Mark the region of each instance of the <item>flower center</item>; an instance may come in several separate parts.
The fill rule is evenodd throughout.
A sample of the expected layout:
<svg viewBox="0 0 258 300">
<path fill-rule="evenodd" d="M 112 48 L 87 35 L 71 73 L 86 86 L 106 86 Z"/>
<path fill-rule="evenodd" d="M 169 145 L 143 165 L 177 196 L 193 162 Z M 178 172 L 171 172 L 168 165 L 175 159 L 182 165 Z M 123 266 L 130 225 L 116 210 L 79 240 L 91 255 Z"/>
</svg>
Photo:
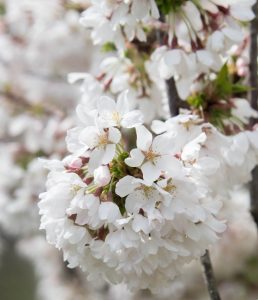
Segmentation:
<svg viewBox="0 0 258 300">
<path fill-rule="evenodd" d="M 108 135 L 106 132 L 102 134 L 99 136 L 99 141 L 98 142 L 99 146 L 103 146 L 108 144 Z"/>
<path fill-rule="evenodd" d="M 145 155 L 146 160 L 150 161 L 154 161 L 159 155 L 153 151 L 151 150 L 148 151 L 144 153 Z"/>
<path fill-rule="evenodd" d="M 116 122 L 117 125 L 119 125 L 121 121 L 121 117 L 119 113 L 120 112 L 113 112 L 112 115 L 112 119 L 115 123 Z"/>
<path fill-rule="evenodd" d="M 174 193 L 176 189 L 176 186 L 171 183 L 167 185 L 164 189 L 165 191 L 171 194 L 175 194 Z"/>
</svg>

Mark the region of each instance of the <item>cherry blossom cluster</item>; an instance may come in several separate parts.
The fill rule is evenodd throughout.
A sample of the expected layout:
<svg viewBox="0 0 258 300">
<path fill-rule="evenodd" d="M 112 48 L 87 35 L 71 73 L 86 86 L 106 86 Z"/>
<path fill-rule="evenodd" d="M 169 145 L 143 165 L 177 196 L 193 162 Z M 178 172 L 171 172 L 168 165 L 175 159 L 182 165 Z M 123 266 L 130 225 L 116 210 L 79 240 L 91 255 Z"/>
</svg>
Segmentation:
<svg viewBox="0 0 258 300">
<path fill-rule="evenodd" d="M 194 81 L 202 74 L 208 74 L 211 72 L 217 72 L 222 66 L 228 56 L 228 52 L 233 45 L 241 43 L 245 39 L 245 34 L 243 26 L 241 22 L 248 22 L 254 18 L 252 7 L 256 1 L 255 0 L 245 1 L 241 0 L 231 1 L 208 1 L 179 1 L 168 13 L 165 26 L 167 26 L 167 36 L 163 46 L 155 50 L 151 58 L 153 68 L 157 68 L 160 76 L 165 79 L 174 77 L 176 81 L 179 94 L 182 99 L 186 99 L 190 92 L 189 88 Z"/>
<path fill-rule="evenodd" d="M 225 222 L 218 218 L 219 210 L 233 188 L 249 181 L 252 169 L 258 162 L 258 131 L 240 133 L 239 135 L 228 137 L 220 133 L 213 126 L 190 114 L 181 115 L 169 119 L 165 122 L 153 120 L 151 128 L 155 135 L 143 125 L 143 117 L 140 111 L 134 108 L 128 98 L 128 93 L 124 92 L 115 100 L 107 96 L 96 97 L 92 110 L 86 103 L 82 103 L 76 108 L 81 125 L 69 131 L 66 139 L 67 147 L 71 154 L 62 161 L 57 160 L 46 162 L 46 166 L 50 169 L 47 182 L 47 191 L 40 195 L 41 228 L 46 230 L 48 242 L 63 250 L 64 258 L 71 268 L 79 266 L 86 272 L 89 280 L 102 278 L 112 283 L 126 283 L 130 289 L 150 288 L 154 292 L 158 292 L 163 288 L 169 286 L 185 264 L 202 255 L 205 249 L 216 242 L 226 227 Z M 135 139 L 129 138 L 133 130 L 137 134 Z"/>
<path fill-rule="evenodd" d="M 215 106 L 227 111 L 226 116 L 228 120 L 225 125 L 224 120 L 219 120 L 220 127 L 231 127 L 231 132 L 235 132 L 245 127 L 249 119 L 257 115 L 250 107 L 245 95 L 238 96 L 233 93 L 225 100 L 223 94 L 215 97 L 207 92 L 209 81 L 211 86 L 226 62 L 233 61 L 239 71 L 239 80 L 242 84 L 242 74 L 247 72 L 247 64 L 246 59 L 243 60 L 242 51 L 235 51 L 237 46 L 246 49 L 248 37 L 245 24 L 254 17 L 251 7 L 256 1 L 175 1 L 104 1 L 93 1 L 90 8 L 82 14 L 81 23 L 91 30 L 93 42 L 102 45 L 105 51 L 109 51 L 111 55 L 104 58 L 97 71 L 96 80 L 104 91 L 115 95 L 129 88 L 132 98 L 137 99 L 138 107 L 144 115 L 146 123 L 156 118 L 165 118 L 169 117 L 165 81 L 174 78 L 179 96 L 182 100 L 186 100 L 190 109 L 195 109 L 191 100 L 195 95 L 206 94 L 213 99 Z M 208 110 L 205 118 L 216 126 L 219 125 L 211 119 L 210 106 L 205 104 L 200 106 L 202 111 Z M 140 29 L 144 32 L 143 36 L 139 33 Z M 128 21 L 133 18 L 134 22 Z M 202 117 L 202 112 L 198 111 Z"/>
</svg>

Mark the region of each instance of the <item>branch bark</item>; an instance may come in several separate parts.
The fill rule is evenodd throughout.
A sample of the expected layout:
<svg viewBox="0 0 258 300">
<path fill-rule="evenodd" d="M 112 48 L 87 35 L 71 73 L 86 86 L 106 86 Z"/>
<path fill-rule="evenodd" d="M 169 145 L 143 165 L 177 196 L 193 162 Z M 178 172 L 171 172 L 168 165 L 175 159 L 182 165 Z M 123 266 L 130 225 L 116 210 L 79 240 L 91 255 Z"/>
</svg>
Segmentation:
<svg viewBox="0 0 258 300">
<path fill-rule="evenodd" d="M 201 260 L 204 271 L 205 276 L 209 294 L 211 299 L 212 300 L 221 300 L 218 290 L 216 281 L 213 270 L 212 265 L 210 258 L 209 252 L 207 249 L 205 253 L 201 258 Z"/>
<path fill-rule="evenodd" d="M 175 81 L 173 77 L 165 81 L 166 85 L 166 89 L 170 114 L 171 117 L 178 115 L 180 107 L 184 107 L 185 108 L 187 107 L 186 102 L 181 100 L 178 94 Z M 160 45 L 163 45 L 166 38 L 165 34 L 161 30 L 157 30 L 157 39 Z M 160 22 L 165 23 L 165 17 L 162 13 L 160 17 Z"/>
<path fill-rule="evenodd" d="M 257 60 L 258 52 L 257 38 L 258 28 L 258 21 L 257 17 L 258 9 L 258 3 L 256 3 L 253 8 L 256 18 L 251 22 L 250 31 L 250 84 L 251 88 L 250 97 L 250 101 L 252 108 L 258 111 L 258 74 L 257 76 L 258 68 Z M 251 202 L 251 211 L 253 218 L 256 223 L 258 229 L 258 166 L 252 171 L 252 181 L 250 186 Z M 253 125 L 258 121 L 252 118 L 251 125 Z"/>
<path fill-rule="evenodd" d="M 179 113 L 180 105 L 180 101 L 181 101 L 178 95 L 176 86 L 174 78 L 173 77 L 168 80 L 166 80 L 166 88 L 167 92 L 168 102 L 170 113 L 170 114 L 172 117 L 178 115 Z"/>
</svg>

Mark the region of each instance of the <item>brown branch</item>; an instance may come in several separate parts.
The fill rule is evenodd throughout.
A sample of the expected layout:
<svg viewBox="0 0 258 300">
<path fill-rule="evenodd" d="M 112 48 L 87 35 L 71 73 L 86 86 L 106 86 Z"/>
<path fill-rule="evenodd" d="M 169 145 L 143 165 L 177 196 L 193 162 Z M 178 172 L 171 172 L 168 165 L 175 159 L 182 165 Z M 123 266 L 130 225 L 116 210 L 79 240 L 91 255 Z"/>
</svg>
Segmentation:
<svg viewBox="0 0 258 300">
<path fill-rule="evenodd" d="M 182 101 L 179 97 L 177 90 L 176 85 L 174 78 L 174 77 L 171 78 L 165 81 L 166 85 L 166 89 L 168 101 L 168 104 L 171 117 L 175 116 L 179 114 L 179 110 L 181 106 L 184 106 L 184 101 Z M 160 45 L 163 45 L 165 41 L 166 39 L 167 41 L 167 34 L 163 32 L 165 31 L 159 30 L 157 30 L 157 39 Z M 165 23 L 165 16 L 161 14 L 160 19 L 160 23 Z"/>
<path fill-rule="evenodd" d="M 202 265 L 203 267 L 205 276 L 207 284 L 208 290 L 211 300 L 221 300 L 218 290 L 216 281 L 213 270 L 212 265 L 210 258 L 209 252 L 207 249 L 205 253 L 201 258 Z"/>
<path fill-rule="evenodd" d="M 252 88 L 250 92 L 250 101 L 252 108 L 258 111 L 258 77 L 257 73 L 258 71 L 257 58 L 258 54 L 257 35 L 258 20 L 257 17 L 258 7 L 258 3 L 256 3 L 253 8 L 256 18 L 251 22 L 250 31 L 250 85 Z M 252 171 L 252 181 L 250 186 L 251 202 L 251 211 L 253 218 L 256 223 L 258 228 L 258 166 Z M 253 125 L 258 121 L 252 118 L 251 125 Z"/>
<path fill-rule="evenodd" d="M 182 101 L 179 97 L 177 90 L 175 81 L 173 77 L 168 80 L 166 80 L 166 86 L 168 101 L 169 109 L 171 117 L 175 116 L 179 114 L 179 110 L 181 106 L 180 104 Z"/>
<path fill-rule="evenodd" d="M 258 50 L 257 39 L 257 25 L 258 27 L 257 12 L 258 8 L 257 6 L 258 4 L 256 2 L 253 9 L 256 16 L 254 20 L 251 22 L 250 31 L 250 66 L 249 64 L 250 72 L 250 85 L 252 88 L 250 92 L 250 99 L 251 105 L 253 109 L 258 110 L 258 78 L 257 74 L 258 70 L 257 61 Z"/>
</svg>

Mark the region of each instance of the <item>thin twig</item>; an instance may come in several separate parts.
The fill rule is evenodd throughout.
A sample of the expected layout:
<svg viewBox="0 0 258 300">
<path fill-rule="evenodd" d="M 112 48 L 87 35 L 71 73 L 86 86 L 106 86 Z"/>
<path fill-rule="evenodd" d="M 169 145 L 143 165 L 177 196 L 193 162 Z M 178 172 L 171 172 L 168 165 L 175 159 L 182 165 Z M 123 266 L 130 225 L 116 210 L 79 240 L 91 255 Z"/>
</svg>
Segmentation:
<svg viewBox="0 0 258 300">
<path fill-rule="evenodd" d="M 258 3 L 256 3 L 253 8 L 256 18 L 251 22 L 250 31 L 250 85 L 252 88 L 250 92 L 250 101 L 252 108 L 258 111 L 258 78 L 257 71 L 258 73 L 257 57 L 258 53 L 257 36 L 258 19 L 257 18 L 258 7 Z M 258 228 L 258 166 L 252 171 L 252 181 L 250 186 L 251 200 L 251 211 L 253 218 L 256 223 Z M 252 118 L 251 125 L 253 125 L 258 121 Z"/>
<path fill-rule="evenodd" d="M 205 276 L 207 284 L 208 290 L 211 300 L 221 300 L 218 290 L 216 281 L 213 270 L 212 265 L 210 258 L 209 252 L 207 249 L 205 253 L 201 258 L 201 260 L 203 267 Z"/>
</svg>

